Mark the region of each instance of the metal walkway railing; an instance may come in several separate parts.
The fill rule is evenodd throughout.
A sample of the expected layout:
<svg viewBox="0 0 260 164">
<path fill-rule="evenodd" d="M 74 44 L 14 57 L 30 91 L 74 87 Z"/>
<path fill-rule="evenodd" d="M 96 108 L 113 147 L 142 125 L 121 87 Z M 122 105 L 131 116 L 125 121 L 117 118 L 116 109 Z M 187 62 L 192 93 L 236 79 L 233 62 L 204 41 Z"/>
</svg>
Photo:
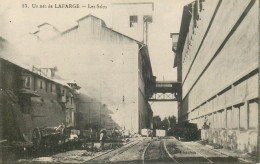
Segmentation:
<svg viewBox="0 0 260 164">
<path fill-rule="evenodd" d="M 181 89 L 181 84 L 180 82 L 172 81 L 156 81 L 156 83 L 155 87 L 153 91 L 153 95 L 150 99 L 149 97 L 149 101 L 178 101 L 178 95 L 180 95 Z"/>
</svg>

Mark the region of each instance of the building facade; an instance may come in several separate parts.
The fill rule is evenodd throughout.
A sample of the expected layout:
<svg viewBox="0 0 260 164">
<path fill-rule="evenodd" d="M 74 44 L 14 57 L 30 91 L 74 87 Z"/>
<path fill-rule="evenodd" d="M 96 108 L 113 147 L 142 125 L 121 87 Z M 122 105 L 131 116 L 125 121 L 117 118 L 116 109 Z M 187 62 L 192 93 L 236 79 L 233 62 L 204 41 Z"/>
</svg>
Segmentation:
<svg viewBox="0 0 260 164">
<path fill-rule="evenodd" d="M 258 1 L 252 0 L 231 0 L 227 1 L 221 0 L 199 0 L 184 6 L 174 66 L 177 66 L 178 74 L 178 81 L 182 82 L 182 99 L 179 105 L 179 121 L 182 122 L 186 121 L 197 124 L 199 129 L 202 129 L 201 138 L 216 143 L 228 148 L 244 152 L 255 153 L 257 148 L 258 119 L 258 97 L 259 83 L 258 78 L 259 74 L 258 55 L 259 37 L 258 24 L 259 20 L 256 16 L 259 12 Z"/>
<path fill-rule="evenodd" d="M 0 84 L 1 92 L 0 96 L 1 114 L 1 135 L 1 140 L 6 140 L 11 143 L 19 141 L 24 142 L 31 142 L 32 138 L 32 133 L 34 128 L 56 127 L 62 124 L 66 125 L 68 127 L 76 127 L 75 114 L 77 110 L 76 107 L 76 103 L 78 96 L 78 91 L 79 87 L 75 84 L 58 81 L 39 74 L 35 70 L 33 71 L 26 69 L 0 57 L 0 69 L 1 79 Z"/>
<path fill-rule="evenodd" d="M 130 37 L 135 39 L 146 44 L 147 44 L 148 38 L 148 34 L 149 24 L 153 22 L 153 18 L 154 6 L 153 2 L 138 2 L 134 3 L 111 3 L 112 11 L 118 11 L 116 12 L 112 12 L 112 28 L 117 31 L 121 33 L 126 34 Z"/>
<path fill-rule="evenodd" d="M 151 128 L 152 122 L 152 111 L 147 99 L 152 93 L 152 85 L 156 83 L 153 75 L 147 46 L 141 42 L 107 27 L 104 21 L 92 15 L 88 15 L 77 20 L 77 25 L 60 33 L 56 38 L 44 43 L 45 60 L 52 59 L 50 62 L 55 61 L 59 69 L 65 72 L 65 76 L 75 79 L 82 87 L 80 100 L 79 104 L 80 112 L 85 114 L 81 118 L 80 129 L 90 128 L 95 124 L 100 128 L 113 128 L 113 126 L 128 130 L 134 133 L 140 133 L 142 128 Z"/>
</svg>

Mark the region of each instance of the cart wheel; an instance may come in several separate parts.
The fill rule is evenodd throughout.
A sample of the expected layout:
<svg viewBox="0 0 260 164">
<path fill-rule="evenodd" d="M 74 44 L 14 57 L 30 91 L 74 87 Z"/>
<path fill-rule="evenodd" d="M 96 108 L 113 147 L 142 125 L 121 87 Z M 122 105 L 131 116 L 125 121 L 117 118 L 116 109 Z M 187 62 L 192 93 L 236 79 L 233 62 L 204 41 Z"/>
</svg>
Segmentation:
<svg viewBox="0 0 260 164">
<path fill-rule="evenodd" d="M 39 147 L 41 143 L 41 137 L 42 139 L 41 135 L 40 130 L 38 127 L 34 129 L 32 134 L 32 138 L 33 146 L 38 147 Z"/>
</svg>

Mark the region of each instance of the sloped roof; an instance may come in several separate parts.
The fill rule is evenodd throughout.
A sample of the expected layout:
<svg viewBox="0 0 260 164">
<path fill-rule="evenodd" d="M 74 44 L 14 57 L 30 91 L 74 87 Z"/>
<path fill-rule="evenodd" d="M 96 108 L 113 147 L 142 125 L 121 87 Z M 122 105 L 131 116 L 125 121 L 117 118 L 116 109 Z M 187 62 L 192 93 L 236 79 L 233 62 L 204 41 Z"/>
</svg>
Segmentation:
<svg viewBox="0 0 260 164">
<path fill-rule="evenodd" d="M 105 21 L 93 15 L 89 14 L 77 20 L 77 22 L 79 22 L 89 17 L 92 17 L 101 21 L 103 26 L 106 26 L 105 22 L 103 22 Z"/>
<path fill-rule="evenodd" d="M 97 19 L 101 21 L 102 21 L 102 25 L 105 29 L 106 28 L 111 31 L 123 36 L 124 37 L 128 38 L 128 39 L 132 40 L 141 45 L 145 45 L 145 44 L 134 39 L 126 35 L 112 29 L 107 27 L 104 21 L 104 20 L 101 19 L 97 17 L 90 14 L 87 15 L 77 20 L 78 23 L 83 20 L 88 18 L 91 17 L 95 19 Z M 78 28 L 79 26 L 80 25 L 75 25 L 77 26 L 74 26 L 62 32 L 61 31 L 61 35 L 63 35 L 69 33 L 69 32 L 74 30 Z"/>
<path fill-rule="evenodd" d="M 27 71 L 31 73 L 32 74 L 37 76 L 48 80 L 53 82 L 64 86 L 68 88 L 72 89 L 68 84 L 67 82 L 69 82 L 68 80 L 60 79 L 55 79 L 49 78 L 45 76 L 40 75 L 30 70 L 25 68 L 22 66 L 7 60 L 2 57 L 0 57 L 0 61 L 3 61 L 11 64 L 17 66 L 15 67 L 19 67 L 19 68 Z"/>
<path fill-rule="evenodd" d="M 54 26 L 46 22 L 44 23 L 43 23 L 37 26 L 39 28 L 40 28 L 46 25 L 53 27 L 53 29 L 57 32 L 59 32 L 59 30 Z"/>
</svg>

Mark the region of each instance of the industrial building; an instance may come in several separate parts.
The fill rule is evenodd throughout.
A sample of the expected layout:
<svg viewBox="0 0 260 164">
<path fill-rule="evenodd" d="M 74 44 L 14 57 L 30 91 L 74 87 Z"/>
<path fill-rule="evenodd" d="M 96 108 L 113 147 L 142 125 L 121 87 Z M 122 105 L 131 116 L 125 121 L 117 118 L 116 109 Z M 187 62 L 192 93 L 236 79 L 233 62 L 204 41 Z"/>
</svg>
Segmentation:
<svg viewBox="0 0 260 164">
<path fill-rule="evenodd" d="M 76 104 L 78 100 L 79 92 L 80 87 L 74 82 L 67 82 L 60 79 L 58 80 L 53 77 L 49 77 L 44 73 L 48 70 L 50 73 L 54 70 L 45 68 L 42 70 L 35 67 L 32 70 L 25 68 L 5 59 L 1 55 L 0 62 L 0 73 L 1 77 L 0 86 L 0 106 L 1 113 L 0 122 L 1 120 L 0 129 L 0 141 L 6 141 L 10 144 L 18 143 L 23 144 L 31 144 L 32 142 L 33 131 L 35 128 L 56 127 L 62 124 L 68 127 L 76 127 L 76 118 L 75 116 L 78 111 Z"/>
<path fill-rule="evenodd" d="M 55 63 L 62 72 L 66 72 L 64 76 L 75 79 L 82 87 L 79 103 L 79 109 L 82 114 L 79 126 L 80 129 L 85 129 L 89 127 L 95 126 L 99 128 L 107 128 L 120 127 L 133 133 L 140 133 L 142 129 L 147 128 L 148 129 L 152 128 L 152 119 L 153 113 L 147 99 L 152 96 L 152 90 L 155 84 L 155 78 L 153 75 L 147 45 L 128 36 L 107 27 L 103 20 L 92 15 L 88 15 L 77 20 L 76 25 L 56 35 L 57 30 L 51 25 L 45 22 L 42 26 L 38 26 L 38 31 L 33 33 L 39 40 L 43 41 L 40 36 L 44 36 L 44 33 L 54 33 L 54 38 L 44 42 L 40 42 L 44 50 L 45 61 L 51 62 L 55 61 Z"/>
<path fill-rule="evenodd" d="M 183 122 L 187 121 L 196 124 L 201 131 L 201 138 L 220 145 L 226 148 L 249 153 L 256 153 L 257 146 L 258 120 L 258 97 L 259 83 L 258 79 L 259 69 L 258 61 L 259 39 L 258 19 L 259 7 L 258 1 L 252 0 L 199 0 L 186 5 L 183 10 L 181 25 L 179 34 L 172 34 L 173 40 L 177 40 L 178 44 L 173 44 L 173 50 L 176 54 L 174 64 L 178 71 L 178 81 L 182 83 L 181 101 L 179 101 L 179 121 Z"/>
<path fill-rule="evenodd" d="M 112 12 L 112 28 L 117 31 L 127 35 L 128 36 L 146 44 L 148 44 L 149 29 L 150 23 L 151 25 L 153 21 L 154 3 L 152 2 L 133 2 L 131 3 L 112 3 L 111 5 L 112 11 L 118 11 L 116 12 Z"/>
</svg>

